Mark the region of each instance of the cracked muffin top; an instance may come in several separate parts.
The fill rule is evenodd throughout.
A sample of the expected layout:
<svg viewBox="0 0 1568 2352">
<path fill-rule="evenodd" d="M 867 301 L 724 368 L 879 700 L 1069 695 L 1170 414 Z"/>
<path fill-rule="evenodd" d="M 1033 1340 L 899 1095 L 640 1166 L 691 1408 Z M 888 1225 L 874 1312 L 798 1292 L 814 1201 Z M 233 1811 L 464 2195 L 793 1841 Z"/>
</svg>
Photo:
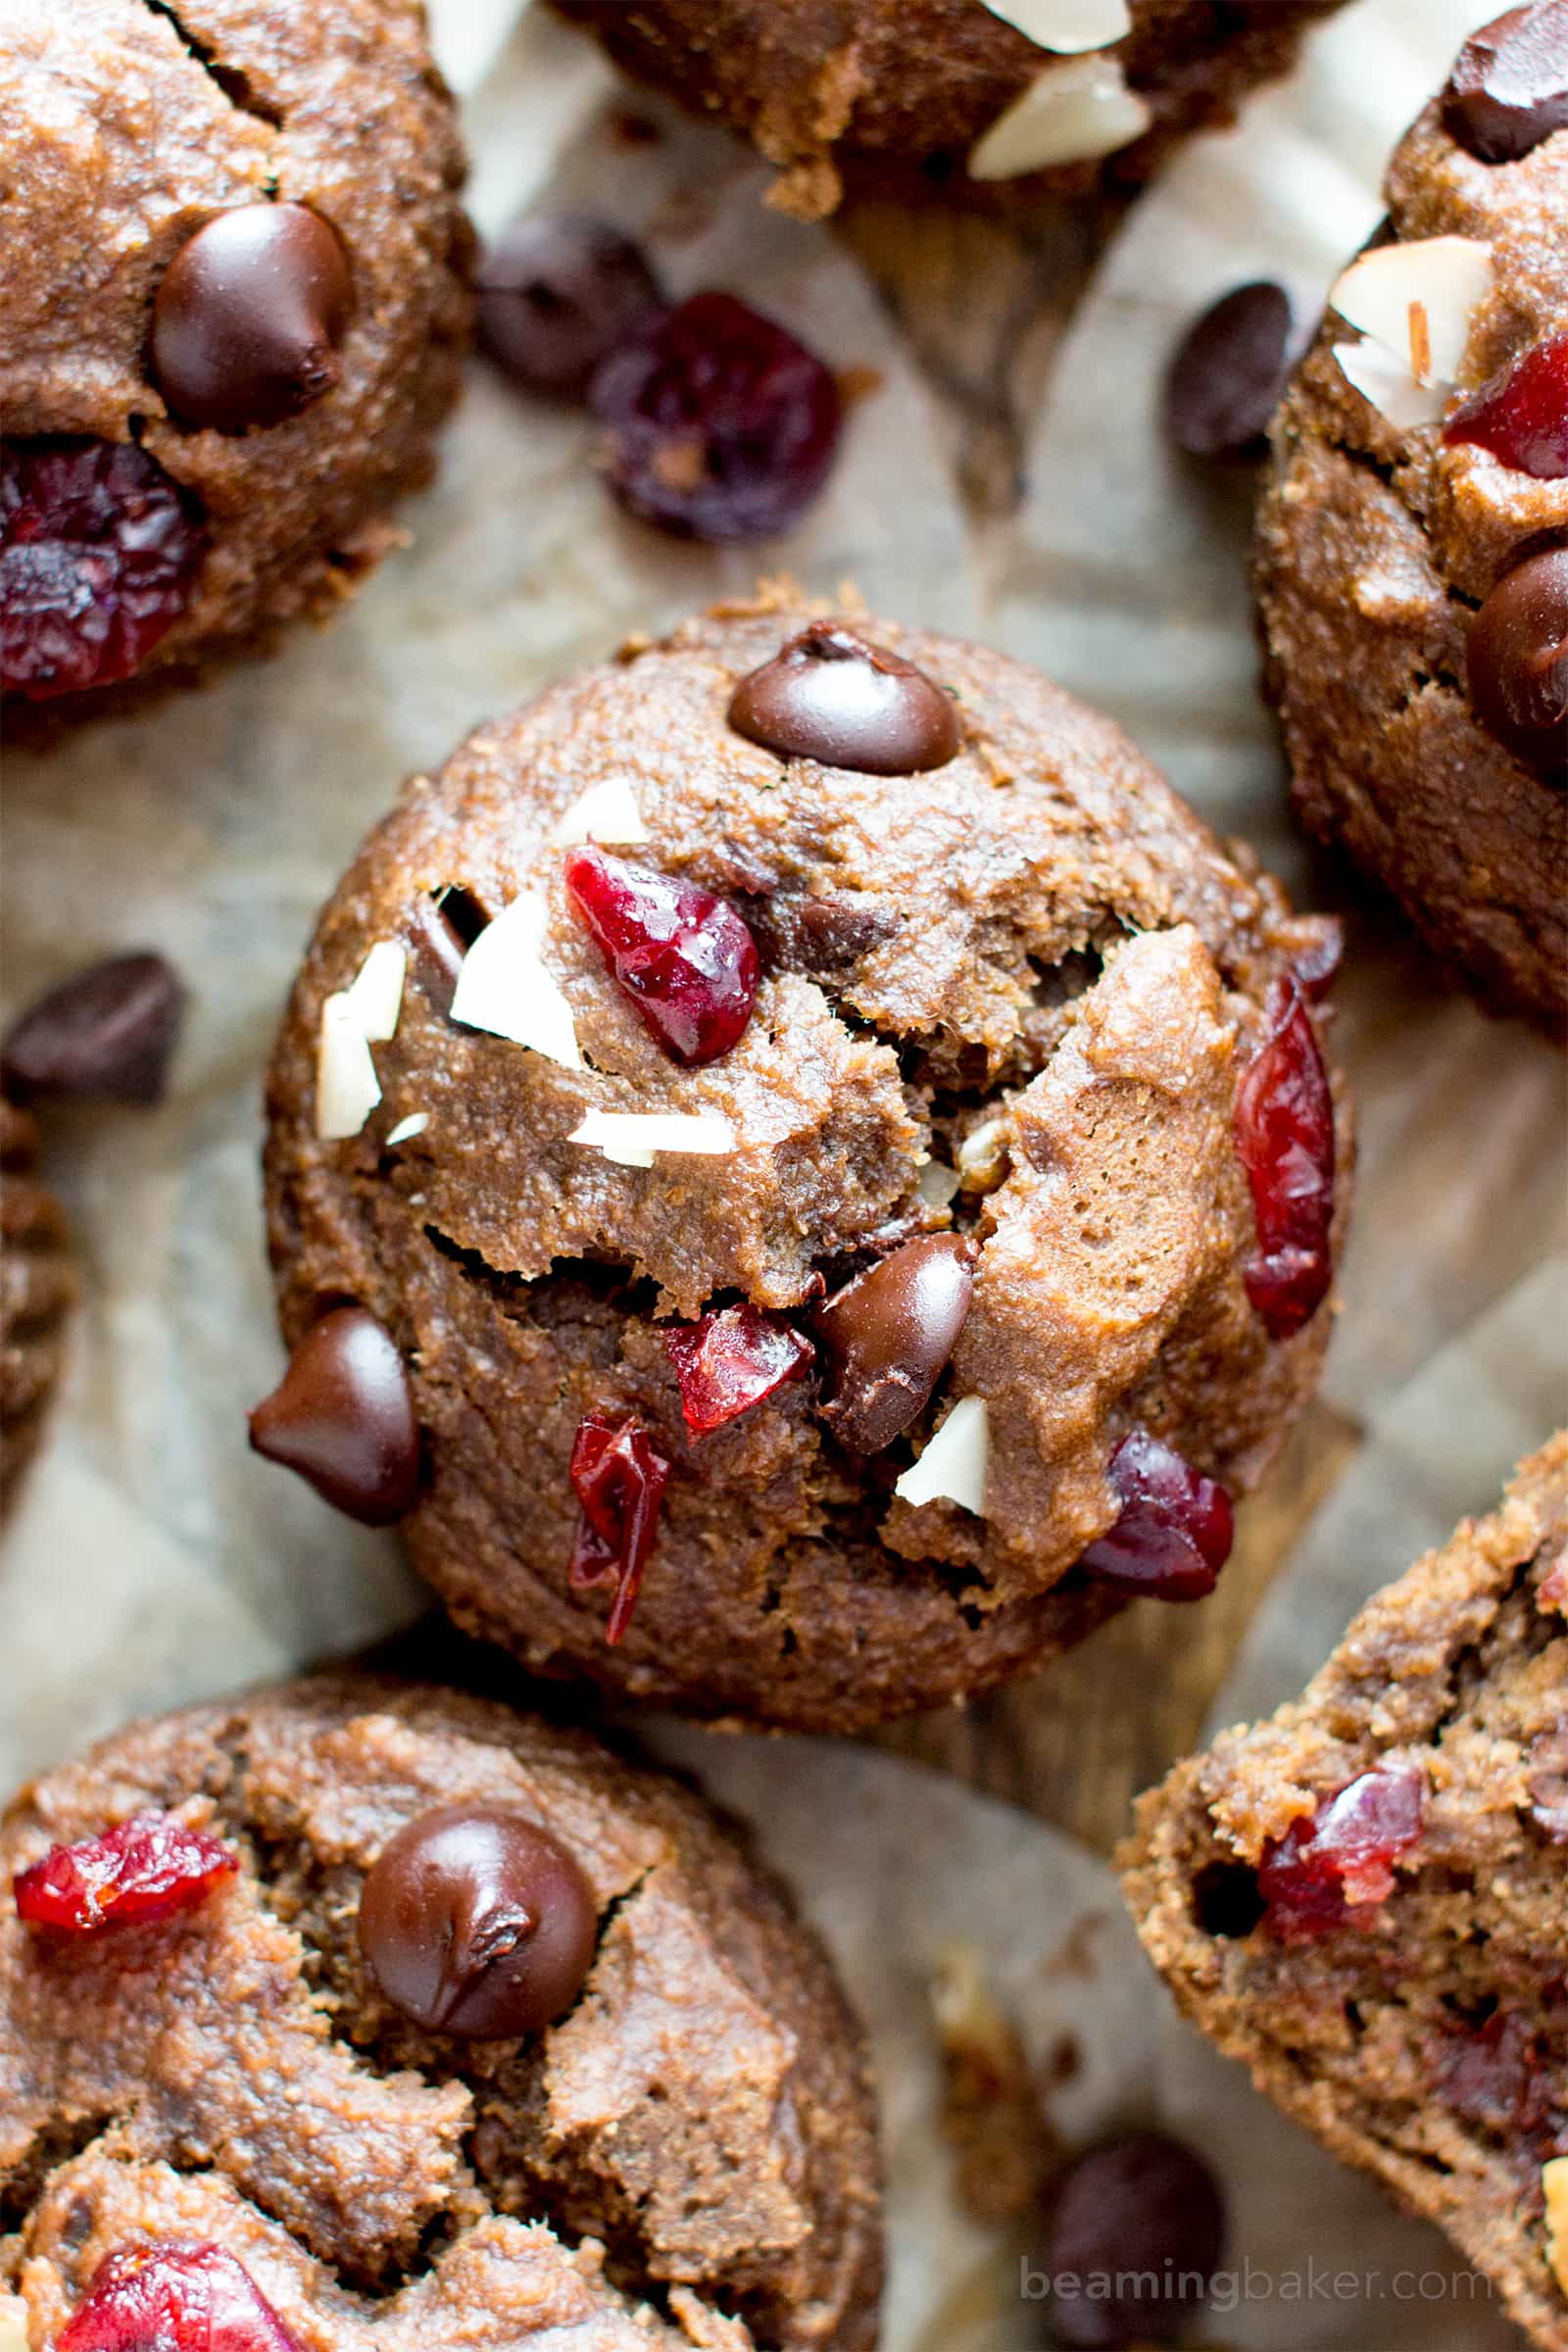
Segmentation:
<svg viewBox="0 0 1568 2352">
<path fill-rule="evenodd" d="M 873 2346 L 881 2262 L 874 2119 L 858 2039 L 824 1956 L 770 1882 L 694 1794 L 576 1735 L 449 1691 L 340 1676 L 134 1726 L 22 1792 L 0 1828 L 6 1897 L 0 1922 L 0 2342 L 24 2352 L 109 2352 L 161 2321 L 169 2346 L 232 2344 L 237 2352 L 407 2352 L 432 2344 L 729 2352 Z"/>
<path fill-rule="evenodd" d="M 1212 837 L 1116 729 L 1022 666 L 979 648 L 777 596 L 715 611 L 564 684 L 471 739 L 374 831 L 321 917 L 276 1047 L 269 1085 L 270 1243 L 291 1367 L 252 1419 L 253 1443 L 367 1521 L 403 1520 L 415 1559 L 460 1620 L 533 1665 L 714 1716 L 841 1730 L 977 1689 L 1079 1634 L 1135 1592 L 1187 1599 L 1208 1590 L 1230 1544 L 1230 1494 L 1252 1484 L 1317 1376 L 1348 1171 L 1314 1003 L 1333 974 L 1334 926 L 1289 913 L 1277 885 Z"/>
<path fill-rule="evenodd" d="M 456 197 L 464 167 L 451 102 L 430 58 L 417 0 L 328 0 L 304 12 L 255 0 L 0 0 L 0 177 L 9 261 L 0 289 L 0 405 L 7 430 L 0 483 L 0 672 L 9 728 L 107 708 L 128 681 L 192 672 L 213 658 L 260 646 L 296 615 L 327 615 L 397 538 L 385 512 L 395 495 L 428 475 L 433 429 L 455 396 L 467 316 L 467 230 Z"/>
<path fill-rule="evenodd" d="M 1012 190 L 1090 195 L 1101 185 L 1131 187 L 1144 180 L 1185 132 L 1230 119 L 1250 88 L 1290 66 L 1304 28 L 1341 0 L 1271 0 L 1267 7 L 1215 7 L 1212 0 L 555 0 L 560 12 L 596 33 L 617 64 L 748 135 L 780 173 L 768 201 L 806 219 L 833 212 L 849 180 L 887 181 L 906 194 L 918 182 L 950 192 Z"/>
<path fill-rule="evenodd" d="M 1267 649 L 1267 687 L 1280 710 L 1298 808 L 1313 832 L 1343 845 L 1392 891 L 1430 944 L 1493 1008 L 1522 1012 L 1568 1037 L 1568 0 L 1540 0 L 1480 30 L 1391 160 L 1386 226 L 1332 289 L 1327 318 L 1273 425 L 1274 462 L 1259 511 L 1256 576 Z"/>
</svg>

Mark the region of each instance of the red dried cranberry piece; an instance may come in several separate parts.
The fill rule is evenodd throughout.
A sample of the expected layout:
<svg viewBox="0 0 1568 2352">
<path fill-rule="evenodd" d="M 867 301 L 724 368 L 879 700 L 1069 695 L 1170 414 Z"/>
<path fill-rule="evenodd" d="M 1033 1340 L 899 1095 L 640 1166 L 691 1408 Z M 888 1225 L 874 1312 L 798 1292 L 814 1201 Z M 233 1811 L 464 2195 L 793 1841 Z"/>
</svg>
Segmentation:
<svg viewBox="0 0 1568 2352">
<path fill-rule="evenodd" d="M 0 454 L 0 685 L 35 700 L 128 679 L 185 610 L 207 543 L 196 502 L 139 446 L 79 439 L 6 441 Z"/>
<path fill-rule="evenodd" d="M 56 2352 L 302 2352 L 297 2340 L 234 2256 L 213 2242 L 166 2241 L 115 2251 L 99 2265 L 88 2296 L 56 2340 Z"/>
<path fill-rule="evenodd" d="M 1174 1601 L 1197 1600 L 1211 1592 L 1232 1547 L 1234 1527 L 1231 1499 L 1224 1487 L 1194 1469 L 1180 1454 L 1141 1428 L 1123 1439 L 1110 1458 L 1107 1475 L 1124 1507 L 1115 1524 L 1087 1549 L 1078 1565 L 1090 1578 L 1124 1592 Z"/>
<path fill-rule="evenodd" d="M 148 1808 L 101 1837 L 69 1846 L 57 1845 L 39 1862 L 14 1877 L 17 1914 L 27 1924 L 62 1936 L 88 1935 L 110 1927 L 150 1922 L 199 1906 L 221 1880 L 236 1873 L 237 1859 L 218 1839 L 165 1812 Z"/>
<path fill-rule="evenodd" d="M 815 1359 L 810 1341 L 781 1317 L 763 1313 L 747 1301 L 707 1314 L 695 1324 L 675 1326 L 665 1334 L 665 1348 L 680 1384 L 683 1414 L 688 1428 L 694 1435 L 706 1435 L 750 1409 L 787 1382 L 802 1375 Z"/>
<path fill-rule="evenodd" d="M 1282 1838 L 1268 1841 L 1257 1868 L 1257 1884 L 1270 1928 L 1285 1941 L 1304 1941 L 1348 1924 L 1355 1925 L 1387 1898 L 1395 1885 L 1393 1862 L 1419 1841 L 1424 1818 L 1424 1784 L 1420 1772 L 1412 1766 L 1395 1766 L 1366 1772 L 1319 1802 L 1315 1814 L 1295 1821 Z"/>
<path fill-rule="evenodd" d="M 632 513 L 668 530 L 715 542 L 750 541 L 778 534 L 791 526 L 820 490 L 835 458 L 842 425 L 842 405 L 835 378 L 819 360 L 783 327 L 728 294 L 707 291 L 656 316 L 627 337 L 597 368 L 589 393 L 594 412 L 611 430 L 610 475 L 617 497 Z"/>
<path fill-rule="evenodd" d="M 1444 440 L 1446 445 L 1473 444 L 1488 448 L 1503 466 L 1539 479 L 1568 478 L 1568 334 L 1560 334 L 1534 347 L 1511 368 L 1500 372 L 1458 410 L 1445 427 Z"/>
<path fill-rule="evenodd" d="M 1546 2050 L 1531 2026 L 1518 2012 L 1497 2010 L 1462 2038 L 1452 2035 L 1439 2057 L 1438 2080 L 1445 2102 L 1463 2118 L 1515 2142 L 1542 2129 L 1552 2112 L 1554 2082 Z"/>
<path fill-rule="evenodd" d="M 656 1451 L 645 1429 L 633 1415 L 617 1419 L 593 1411 L 579 1425 L 570 1462 L 570 1479 L 582 1510 L 569 1569 L 569 1583 L 574 1590 L 591 1589 L 612 1581 L 615 1589 L 604 1639 L 612 1646 L 621 1641 L 636 1603 L 646 1563 L 654 1544 L 661 1502 L 670 1464 Z"/>
<path fill-rule="evenodd" d="M 1334 1206 L 1336 1151 L 1334 1108 L 1327 1072 L 1301 988 L 1293 976 L 1274 982 L 1265 1006 L 1265 1039 L 1241 1078 L 1233 1120 L 1237 1151 L 1250 1179 L 1258 1243 L 1243 1273 L 1248 1295 L 1272 1338 L 1282 1340 L 1302 1329 L 1327 1294 L 1333 1273 L 1330 1238 Z"/>
<path fill-rule="evenodd" d="M 729 905 L 696 884 L 663 876 L 590 848 L 571 850 L 564 863 L 567 893 L 595 939 L 616 982 L 671 1057 L 686 1068 L 708 1064 L 734 1047 L 750 1020 L 760 977 L 760 959 L 749 927 Z"/>
</svg>

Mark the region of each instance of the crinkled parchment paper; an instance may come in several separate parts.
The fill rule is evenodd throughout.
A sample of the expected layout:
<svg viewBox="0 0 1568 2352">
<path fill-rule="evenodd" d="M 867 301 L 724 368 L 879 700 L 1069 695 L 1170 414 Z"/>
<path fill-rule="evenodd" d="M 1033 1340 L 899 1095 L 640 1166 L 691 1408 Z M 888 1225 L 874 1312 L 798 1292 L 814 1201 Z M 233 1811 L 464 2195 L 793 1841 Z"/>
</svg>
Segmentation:
<svg viewBox="0 0 1568 2352">
<path fill-rule="evenodd" d="M 3 914 L 6 1012 L 87 958 L 124 945 L 162 945 L 193 983 L 193 1008 L 170 1101 L 151 1114 L 65 1110 L 49 1119 L 50 1165 L 72 1210 L 85 1277 L 66 1396 L 0 1551 L 0 1783 L 8 1784 L 123 1718 L 352 1648 L 409 1621 L 422 1605 L 391 1541 L 357 1531 L 243 1449 L 243 1415 L 278 1369 L 259 1223 L 258 1075 L 292 969 L 320 899 L 400 780 L 550 676 L 753 576 L 752 558 L 677 547 L 618 518 L 592 472 L 593 427 L 577 414 L 524 402 L 477 367 L 435 490 L 407 513 L 412 542 L 334 627 L 145 717 L 5 762 Z M 612 211 L 649 239 L 674 291 L 728 284 L 787 318 L 839 366 L 876 370 L 832 487 L 795 537 L 766 556 L 820 588 L 853 576 L 873 608 L 994 638 L 1118 714 L 1215 821 L 1246 833 L 1302 888 L 1338 888 L 1290 830 L 1271 731 L 1258 704 L 1243 565 L 1248 483 L 1178 467 L 1161 446 L 1152 408 L 1159 358 L 1192 307 L 1245 274 L 1289 272 L 1312 303 L 1375 220 L 1381 160 L 1479 13 L 1469 0 L 1364 0 L 1323 30 L 1295 81 L 1255 103 L 1239 130 L 1194 145 L 1131 217 L 1060 349 L 1030 455 L 1032 497 L 983 567 L 949 479 L 947 423 L 867 284 L 835 239 L 760 208 L 765 176 L 736 146 L 639 99 L 663 135 L 648 144 L 614 136 L 615 86 L 593 49 L 514 0 L 437 0 L 437 39 L 468 109 L 477 218 L 488 230 L 540 193 Z M 873 2031 L 882 2071 L 895 2241 L 889 2352 L 1020 2352 L 1039 2338 L 1008 2253 L 956 2210 L 940 2139 L 927 1977 L 955 1938 L 977 1945 L 991 1985 L 1014 2012 L 1064 2134 L 1162 2114 L 1217 2159 L 1234 2198 L 1233 2255 L 1273 2284 L 1208 2319 L 1207 2340 L 1262 2352 L 1485 2352 L 1510 2333 L 1447 2283 L 1461 2266 L 1365 2182 L 1332 2165 L 1166 2018 L 1103 1864 L 1032 1819 L 890 1756 L 821 1742 L 724 1740 L 661 1726 L 658 1739 L 752 1821 L 829 1936 Z M 1385 914 L 1356 912 L 1340 1036 L 1361 1096 L 1364 1178 L 1326 1396 L 1364 1442 L 1261 1611 L 1219 1714 L 1265 1706 L 1305 1680 L 1363 1594 L 1495 1492 L 1509 1464 L 1568 1404 L 1561 1180 L 1561 1064 L 1523 1031 L 1491 1025 L 1447 992 Z M 1285 2298 L 1309 2261 L 1320 2273 L 1424 2274 L 1440 2295 Z"/>
</svg>

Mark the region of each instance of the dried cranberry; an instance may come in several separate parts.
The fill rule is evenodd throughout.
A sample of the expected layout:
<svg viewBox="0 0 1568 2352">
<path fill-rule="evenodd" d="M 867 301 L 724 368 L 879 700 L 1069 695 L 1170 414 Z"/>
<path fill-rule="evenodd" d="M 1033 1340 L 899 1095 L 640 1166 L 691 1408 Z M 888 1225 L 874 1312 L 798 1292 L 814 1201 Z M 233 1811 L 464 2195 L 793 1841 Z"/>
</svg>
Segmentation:
<svg viewBox="0 0 1568 2352">
<path fill-rule="evenodd" d="M 1320 1801 L 1314 1814 L 1298 1819 L 1281 1838 L 1268 1841 L 1258 1865 L 1257 1884 L 1271 1929 L 1285 1941 L 1304 1941 L 1348 1924 L 1354 1925 L 1386 1899 L 1396 1884 L 1392 1864 L 1419 1840 L 1424 1820 L 1424 1785 L 1420 1771 L 1408 1765 L 1371 1770 Z"/>
<path fill-rule="evenodd" d="M 655 1449 L 644 1427 L 632 1415 L 617 1419 L 593 1411 L 580 1424 L 571 1454 L 570 1479 L 582 1510 L 568 1574 L 573 1590 L 591 1589 L 612 1581 L 615 1589 L 604 1638 L 611 1646 L 620 1642 L 630 1619 L 656 1535 L 659 1511 L 670 1465 Z"/>
<path fill-rule="evenodd" d="M 1221 1485 L 1194 1469 L 1180 1454 L 1141 1428 L 1123 1439 L 1110 1458 L 1107 1475 L 1123 1505 L 1120 1517 L 1082 1556 L 1079 1568 L 1094 1580 L 1127 1593 L 1177 1601 L 1200 1599 L 1212 1591 L 1233 1544 L 1234 1522 L 1230 1496 Z"/>
<path fill-rule="evenodd" d="M 1243 1273 L 1248 1295 L 1273 1339 L 1287 1339 L 1305 1325 L 1328 1292 L 1333 1273 L 1330 1238 L 1334 1206 L 1336 1151 L 1334 1108 L 1327 1072 L 1299 983 L 1291 976 L 1274 982 L 1265 1006 L 1266 1034 L 1238 1087 L 1234 1123 L 1237 1151 L 1250 1179 L 1258 1243 Z"/>
<path fill-rule="evenodd" d="M 1553 2107 L 1553 2079 L 1546 2051 L 1528 2022 L 1518 2012 L 1497 2010 L 1462 2037 L 1451 2036 L 1438 2058 L 1438 2080 L 1445 2103 L 1464 2119 L 1516 2142 L 1544 2126 Z"/>
<path fill-rule="evenodd" d="M 87 2297 L 55 2341 L 56 2352 L 302 2352 L 298 2343 L 235 2257 L 213 2242 L 166 2241 L 115 2251 L 99 2265 Z"/>
<path fill-rule="evenodd" d="M 137 444 L 50 438 L 6 442 L 0 455 L 0 684 L 34 701 L 129 678 L 185 610 L 207 543 L 196 503 Z"/>
<path fill-rule="evenodd" d="M 781 1317 L 763 1313 L 748 1301 L 707 1314 L 695 1324 L 675 1326 L 665 1334 L 665 1348 L 679 1380 L 684 1419 L 692 1434 L 706 1435 L 760 1403 L 783 1384 L 802 1375 L 815 1359 L 811 1342 Z"/>
<path fill-rule="evenodd" d="M 564 868 L 568 893 L 605 957 L 616 982 L 671 1057 L 686 1068 L 710 1063 L 737 1044 L 749 1022 L 761 973 L 757 946 L 744 920 L 724 902 L 694 883 L 673 880 L 588 847 L 569 852 Z"/>
<path fill-rule="evenodd" d="M 834 377 L 818 359 L 784 328 L 728 294 L 708 291 L 654 317 L 621 343 L 598 368 L 589 393 L 593 409 L 610 430 L 610 475 L 617 497 L 631 512 L 669 530 L 714 542 L 750 541 L 774 535 L 792 526 L 821 488 L 835 459 L 842 425 L 842 402 Z"/>
<path fill-rule="evenodd" d="M 1500 372 L 1460 408 L 1445 426 L 1444 439 L 1446 445 L 1473 444 L 1487 448 L 1506 466 L 1541 480 L 1568 477 L 1568 336 L 1565 332 L 1537 345 L 1511 368 Z"/>
<path fill-rule="evenodd" d="M 14 1877 L 17 1913 L 25 1923 L 62 1936 L 88 1935 L 109 1927 L 150 1922 L 199 1906 L 221 1880 L 236 1873 L 237 1860 L 218 1839 L 165 1812 L 148 1808 L 101 1837 L 69 1846 L 55 1845 L 42 1860 Z"/>
</svg>

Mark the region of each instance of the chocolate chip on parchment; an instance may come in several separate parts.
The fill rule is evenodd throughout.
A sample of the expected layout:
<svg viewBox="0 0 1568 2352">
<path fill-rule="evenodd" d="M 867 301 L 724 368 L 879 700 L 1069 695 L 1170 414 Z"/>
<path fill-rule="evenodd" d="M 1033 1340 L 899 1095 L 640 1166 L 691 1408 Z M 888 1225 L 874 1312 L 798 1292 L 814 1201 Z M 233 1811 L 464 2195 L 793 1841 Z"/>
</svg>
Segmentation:
<svg viewBox="0 0 1568 2352">
<path fill-rule="evenodd" d="M 1273 281 L 1259 280 L 1239 285 L 1210 306 L 1189 327 L 1172 356 L 1164 385 L 1164 412 L 1169 436 L 1184 453 L 1199 458 L 1247 458 L 1260 454 L 1268 424 L 1282 395 L 1297 355 L 1299 328 L 1288 290 Z"/>
<path fill-rule="evenodd" d="M 106 1097 L 149 1106 L 162 1099 L 187 1003 L 187 990 L 168 960 L 156 952 L 134 952 L 109 957 L 82 970 L 41 998 L 19 1018 L 0 1049 L 0 1073 L 8 1092 L 21 1101 L 48 1097 Z"/>
</svg>

